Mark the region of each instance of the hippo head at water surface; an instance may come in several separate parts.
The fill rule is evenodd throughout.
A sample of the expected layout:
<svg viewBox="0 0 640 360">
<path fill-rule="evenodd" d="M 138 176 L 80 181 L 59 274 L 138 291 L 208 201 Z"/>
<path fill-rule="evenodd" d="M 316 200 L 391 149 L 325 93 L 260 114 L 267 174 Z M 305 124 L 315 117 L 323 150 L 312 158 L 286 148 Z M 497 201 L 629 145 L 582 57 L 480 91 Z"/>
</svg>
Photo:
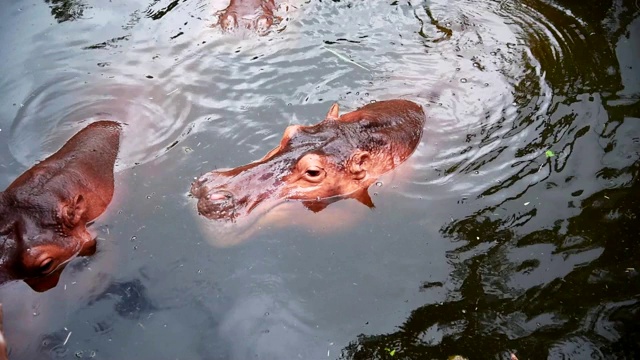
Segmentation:
<svg viewBox="0 0 640 360">
<path fill-rule="evenodd" d="M 273 25 L 274 21 L 281 20 L 274 13 L 276 9 L 275 0 L 230 0 L 229 5 L 224 9 L 218 12 L 218 25 L 225 31 L 230 31 L 240 27 L 248 29 L 255 29 L 260 33 L 264 33 Z"/>
<path fill-rule="evenodd" d="M 102 214 L 112 199 L 114 188 L 114 166 L 119 147 L 120 135 L 120 124 L 109 121 L 99 121 L 89 125 L 75 135 L 59 150 L 21 175 L 4 191 L 0 193 L 0 282 L 22 279 L 36 291 L 45 291 L 55 286 L 66 264 L 77 256 L 91 255 L 95 250 L 95 240 L 87 230 L 86 224 Z"/>
<path fill-rule="evenodd" d="M 369 104 L 355 111 L 339 116 L 338 105 L 334 103 L 324 121 L 310 126 L 292 125 L 286 129 L 279 145 L 259 160 L 236 168 L 212 171 L 203 175 L 192 184 L 191 194 L 198 199 L 197 207 L 200 214 L 210 219 L 232 221 L 247 215 L 263 203 L 274 205 L 285 200 L 300 200 L 312 211 L 322 210 L 332 200 L 348 197 L 354 198 L 373 207 L 366 189 L 380 176 L 401 164 L 413 153 L 421 139 L 425 117 L 422 107 L 408 100 L 389 100 Z"/>
</svg>

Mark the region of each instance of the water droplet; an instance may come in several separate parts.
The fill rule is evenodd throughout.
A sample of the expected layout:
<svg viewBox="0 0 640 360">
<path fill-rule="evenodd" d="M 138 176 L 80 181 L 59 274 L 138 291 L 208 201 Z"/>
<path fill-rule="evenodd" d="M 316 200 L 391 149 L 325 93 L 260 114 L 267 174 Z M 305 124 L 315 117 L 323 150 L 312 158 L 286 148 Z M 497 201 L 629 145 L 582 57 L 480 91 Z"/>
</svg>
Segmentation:
<svg viewBox="0 0 640 360">
<path fill-rule="evenodd" d="M 376 181 L 376 186 L 380 187 L 384 184 L 382 182 L 378 181 L 377 183 Z"/>
<path fill-rule="evenodd" d="M 461 78 L 460 81 L 462 83 L 467 83 L 468 80 L 465 78 Z"/>
<path fill-rule="evenodd" d="M 474 61 L 473 66 L 479 68 L 480 66 L 480 64 L 476 62 L 475 63 Z"/>
<path fill-rule="evenodd" d="M 479 174 L 479 171 L 475 170 L 477 171 L 474 171 L 475 174 Z"/>
<path fill-rule="evenodd" d="M 147 195 L 146 199 L 147 197 L 147 199 L 151 199 L 152 196 L 151 195 Z"/>
<path fill-rule="evenodd" d="M 490 52 L 490 55 L 495 56 L 498 54 L 495 52 Z"/>
</svg>

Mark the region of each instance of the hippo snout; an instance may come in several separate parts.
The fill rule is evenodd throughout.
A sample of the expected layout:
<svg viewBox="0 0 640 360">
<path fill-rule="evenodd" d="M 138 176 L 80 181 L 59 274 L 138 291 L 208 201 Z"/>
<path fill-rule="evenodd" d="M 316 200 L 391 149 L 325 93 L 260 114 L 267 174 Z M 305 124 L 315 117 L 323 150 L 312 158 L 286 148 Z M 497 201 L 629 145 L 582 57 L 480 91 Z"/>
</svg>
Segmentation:
<svg viewBox="0 0 640 360">
<path fill-rule="evenodd" d="M 210 219 L 219 220 L 233 220 L 235 217 L 235 207 L 236 207 L 234 195 L 230 191 L 219 189 L 209 189 L 205 181 L 198 180 L 192 184 L 191 194 L 198 199 L 197 206 L 198 212 L 202 215 Z"/>
</svg>

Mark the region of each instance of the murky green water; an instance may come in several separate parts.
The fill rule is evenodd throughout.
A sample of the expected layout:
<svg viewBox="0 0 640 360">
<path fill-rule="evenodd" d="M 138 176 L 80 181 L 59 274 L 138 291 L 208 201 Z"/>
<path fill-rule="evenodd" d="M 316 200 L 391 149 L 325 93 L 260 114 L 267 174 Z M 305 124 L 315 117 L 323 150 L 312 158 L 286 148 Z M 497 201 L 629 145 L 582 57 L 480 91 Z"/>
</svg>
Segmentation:
<svg viewBox="0 0 640 360">
<path fill-rule="evenodd" d="M 37 295 L 20 281 L 0 287 L 11 359 L 87 358 L 116 359 L 442 359 L 458 354 L 473 359 L 508 359 L 512 352 L 522 359 L 557 358 L 584 359 L 637 358 L 640 351 L 640 224 L 640 64 L 640 6 L 635 1 L 316 1 L 291 3 L 287 19 L 265 38 L 245 32 L 229 35 L 210 28 L 220 1 L 24 0 L 3 2 L 0 12 L 0 189 L 92 120 L 107 116 L 130 124 L 117 170 L 117 200 L 93 226 L 100 239 L 97 255 L 74 261 L 53 290 Z M 389 177 L 370 189 L 376 207 L 373 212 L 352 201 L 337 203 L 316 216 L 323 231 L 296 226 L 297 217 L 316 217 L 300 208 L 281 226 L 263 226 L 239 245 L 220 249 L 200 225 L 193 200 L 186 195 L 193 177 L 218 167 L 231 167 L 256 160 L 275 146 L 287 124 L 315 124 L 336 100 L 346 112 L 370 101 L 400 97 L 421 103 L 429 113 L 422 143 L 399 177 Z"/>
</svg>

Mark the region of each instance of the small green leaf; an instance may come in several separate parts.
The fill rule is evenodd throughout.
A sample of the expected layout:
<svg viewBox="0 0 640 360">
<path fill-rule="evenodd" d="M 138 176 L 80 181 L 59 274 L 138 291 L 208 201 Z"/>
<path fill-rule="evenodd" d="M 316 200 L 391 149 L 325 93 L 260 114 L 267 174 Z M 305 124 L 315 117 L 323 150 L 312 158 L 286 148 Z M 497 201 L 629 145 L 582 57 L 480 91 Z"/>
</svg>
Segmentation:
<svg viewBox="0 0 640 360">
<path fill-rule="evenodd" d="M 551 150 L 547 150 L 545 153 L 546 157 L 549 158 L 554 157 L 555 155 L 555 153 Z"/>
<path fill-rule="evenodd" d="M 395 349 L 393 350 L 389 353 L 391 356 L 394 356 L 396 351 Z"/>
</svg>

